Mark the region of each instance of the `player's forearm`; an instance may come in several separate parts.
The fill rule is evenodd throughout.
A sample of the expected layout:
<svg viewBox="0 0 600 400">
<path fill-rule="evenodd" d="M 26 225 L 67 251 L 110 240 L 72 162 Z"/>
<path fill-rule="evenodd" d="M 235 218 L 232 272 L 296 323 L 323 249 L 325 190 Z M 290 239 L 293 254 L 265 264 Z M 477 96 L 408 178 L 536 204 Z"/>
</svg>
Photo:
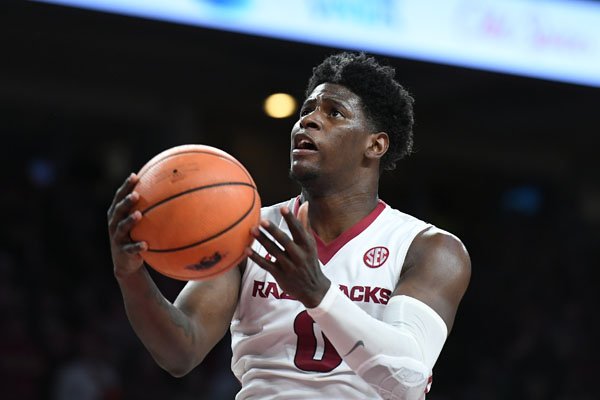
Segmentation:
<svg viewBox="0 0 600 400">
<path fill-rule="evenodd" d="M 384 399 L 399 398 L 410 400 L 423 398 L 431 371 L 446 339 L 447 329 L 442 319 L 435 312 L 422 302 L 407 296 L 395 296 L 389 302 L 382 316 L 383 320 L 379 320 L 366 313 L 342 294 L 337 287 L 331 286 L 319 306 L 308 310 L 309 315 L 313 318 L 349 366 L 378 392 Z"/>
<path fill-rule="evenodd" d="M 128 277 L 117 279 L 121 289 L 128 318 L 135 332 L 158 364 L 174 376 L 181 376 L 186 374 L 200 361 L 198 356 L 201 332 L 191 319 L 166 299 L 161 293 L 144 267 Z"/>
</svg>

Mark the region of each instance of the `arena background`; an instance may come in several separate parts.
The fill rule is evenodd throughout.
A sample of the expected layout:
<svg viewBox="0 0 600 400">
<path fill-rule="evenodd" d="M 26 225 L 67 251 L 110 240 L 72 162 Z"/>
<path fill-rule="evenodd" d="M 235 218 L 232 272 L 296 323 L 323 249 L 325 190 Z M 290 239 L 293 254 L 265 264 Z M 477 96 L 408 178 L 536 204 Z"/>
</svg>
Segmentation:
<svg viewBox="0 0 600 400">
<path fill-rule="evenodd" d="M 296 195 L 298 188 L 287 179 L 289 132 L 295 117 L 277 120 L 264 115 L 261 102 L 271 92 L 286 91 L 301 99 L 310 70 L 334 49 L 30 2 L 3 2 L 0 8 L 1 227 L 0 232 L 0 384 L 2 399 L 68 399 L 57 394 L 62 386 L 75 379 L 98 389 L 102 399 L 232 399 L 238 384 L 229 370 L 230 352 L 227 336 L 200 367 L 184 378 L 174 379 L 157 367 L 129 327 L 112 270 L 106 228 L 106 210 L 121 180 L 159 151 L 182 143 L 203 143 L 222 148 L 240 159 L 254 176 L 265 205 Z M 416 153 L 382 178 L 381 197 L 391 205 L 459 235 L 470 251 L 473 267 L 472 282 L 462 304 L 453 331 L 435 369 L 433 389 L 428 399 L 596 399 L 595 380 L 598 373 L 598 293 L 594 270 L 598 268 L 600 229 L 600 89 L 392 58 L 385 59 L 397 69 L 398 78 L 416 97 Z M 172 301 L 183 284 L 154 274 L 159 286 Z"/>
</svg>

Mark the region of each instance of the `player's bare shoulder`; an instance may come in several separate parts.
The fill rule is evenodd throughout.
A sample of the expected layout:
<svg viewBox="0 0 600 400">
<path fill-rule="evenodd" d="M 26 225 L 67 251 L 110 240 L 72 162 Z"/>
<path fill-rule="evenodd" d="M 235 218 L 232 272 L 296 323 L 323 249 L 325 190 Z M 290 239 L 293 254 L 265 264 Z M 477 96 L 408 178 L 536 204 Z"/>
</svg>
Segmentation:
<svg viewBox="0 0 600 400">
<path fill-rule="evenodd" d="M 436 227 L 432 226 L 419 234 L 413 241 L 408 251 L 405 263 L 405 272 L 416 266 L 427 266 L 434 269 L 445 278 L 451 278 L 452 275 L 462 275 L 466 274 L 470 275 L 471 264 L 469 255 L 465 246 L 459 238 L 452 234 Z"/>
</svg>

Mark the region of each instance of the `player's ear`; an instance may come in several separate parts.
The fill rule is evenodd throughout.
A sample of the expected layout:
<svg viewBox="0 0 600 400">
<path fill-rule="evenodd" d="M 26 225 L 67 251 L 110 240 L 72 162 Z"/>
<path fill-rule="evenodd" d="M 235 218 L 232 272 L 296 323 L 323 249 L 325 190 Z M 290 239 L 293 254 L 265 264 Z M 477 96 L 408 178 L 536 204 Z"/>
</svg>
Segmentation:
<svg viewBox="0 0 600 400">
<path fill-rule="evenodd" d="M 387 151 L 389 147 L 389 137 L 387 133 L 383 132 L 377 132 L 369 135 L 368 140 L 368 146 L 365 153 L 365 156 L 370 159 L 380 159 Z"/>
</svg>

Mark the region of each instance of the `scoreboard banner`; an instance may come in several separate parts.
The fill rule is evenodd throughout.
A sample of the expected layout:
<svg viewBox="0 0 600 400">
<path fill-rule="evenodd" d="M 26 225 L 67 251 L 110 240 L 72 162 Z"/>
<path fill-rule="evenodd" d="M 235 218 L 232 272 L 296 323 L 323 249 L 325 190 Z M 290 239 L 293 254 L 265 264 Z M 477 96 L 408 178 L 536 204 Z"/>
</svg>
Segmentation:
<svg viewBox="0 0 600 400">
<path fill-rule="evenodd" d="M 575 0 L 270 0 L 37 0 L 44 2 L 217 29 L 341 48 L 359 50 L 392 56 L 467 67 L 600 87 L 600 2 Z"/>
</svg>

